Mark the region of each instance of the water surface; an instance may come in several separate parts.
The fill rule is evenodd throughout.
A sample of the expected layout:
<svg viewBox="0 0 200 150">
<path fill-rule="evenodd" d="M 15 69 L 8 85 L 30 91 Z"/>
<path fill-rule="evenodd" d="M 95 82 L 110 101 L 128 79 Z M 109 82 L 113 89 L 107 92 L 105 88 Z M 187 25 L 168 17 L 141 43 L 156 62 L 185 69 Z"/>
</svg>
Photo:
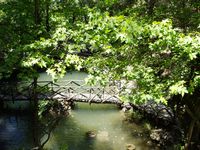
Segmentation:
<svg viewBox="0 0 200 150">
<path fill-rule="evenodd" d="M 44 148 L 50 150 L 58 150 L 62 149 L 73 150 L 126 150 L 127 144 L 132 144 L 136 146 L 137 150 L 146 150 L 153 149 L 146 144 L 148 140 L 144 133 L 143 125 L 137 125 L 133 123 L 127 123 L 124 119 L 124 115 L 115 105 L 105 104 L 94 104 L 90 105 L 86 103 L 78 103 L 75 109 L 71 111 L 71 114 L 62 118 L 54 128 L 51 128 L 50 137 Z M 30 102 L 7 102 L 4 106 L 11 110 L 6 113 L 0 113 L 0 150 L 12 150 L 23 149 L 28 150 L 38 145 L 38 143 L 42 143 L 47 137 L 48 132 L 49 128 L 44 128 L 46 124 L 45 123 L 41 124 L 35 117 L 34 113 L 30 111 Z M 84 80 L 87 76 L 87 74 L 82 72 L 69 72 L 62 80 Z M 52 78 L 45 73 L 41 73 L 39 80 L 42 81 L 48 81 Z M 95 137 L 92 138 L 88 137 L 88 132 L 93 133 Z M 16 109 L 21 111 L 16 111 Z"/>
<path fill-rule="evenodd" d="M 131 124 L 124 121 L 124 115 L 116 106 L 107 104 L 92 104 L 91 106 L 88 104 L 79 103 L 77 108 L 71 112 L 71 116 L 62 119 L 60 123 L 52 133 L 52 136 L 48 142 L 45 146 L 45 148 L 55 150 L 66 147 L 70 150 L 125 150 L 127 144 L 134 144 L 137 148 L 137 150 L 147 150 L 151 148 L 146 145 L 147 139 L 143 133 L 144 129 L 140 126 L 133 123 Z M 93 132 L 97 135 L 93 138 L 87 136 L 88 130 Z"/>
</svg>

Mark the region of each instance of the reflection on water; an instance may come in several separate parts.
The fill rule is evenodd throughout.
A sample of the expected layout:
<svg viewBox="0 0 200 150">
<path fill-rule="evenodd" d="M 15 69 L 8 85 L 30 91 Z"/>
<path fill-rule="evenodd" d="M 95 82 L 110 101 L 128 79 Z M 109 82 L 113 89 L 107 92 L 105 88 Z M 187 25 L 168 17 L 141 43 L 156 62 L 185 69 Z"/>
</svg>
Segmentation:
<svg viewBox="0 0 200 150">
<path fill-rule="evenodd" d="M 3 150 L 12 150 L 16 149 L 23 148 L 23 147 L 29 149 L 33 147 L 34 143 L 32 133 L 32 125 L 33 127 L 31 116 L 26 114 L 27 115 L 16 115 L 11 114 L 7 115 L 0 115 L 0 149 Z"/>
<path fill-rule="evenodd" d="M 74 71 L 70 71 L 72 72 L 69 72 L 61 79 L 58 80 L 83 80 L 87 77 L 87 73 Z M 51 76 L 47 75 L 47 73 L 43 72 L 45 73 L 40 73 L 40 76 L 38 80 L 41 81 L 47 81 L 52 80 Z"/>
<path fill-rule="evenodd" d="M 54 150 L 67 147 L 70 150 L 125 150 L 126 144 L 134 144 L 137 148 L 137 150 L 142 150 L 149 149 L 151 148 L 146 145 L 147 139 L 144 137 L 139 136 L 139 133 L 142 133 L 143 129 L 135 124 L 131 125 L 124 122 L 121 112 L 113 105 L 97 104 L 92 104 L 91 106 L 87 104 L 79 104 L 77 109 L 72 111 L 72 116 L 65 118 L 63 118 L 59 124 L 53 132 L 51 138 L 45 146 L 45 148 Z M 87 132 L 90 131 L 95 134 L 95 137 L 88 137 Z M 133 134 L 137 129 L 137 136 Z"/>
<path fill-rule="evenodd" d="M 124 115 L 114 105 L 96 104 L 89 105 L 89 104 L 78 103 L 76 109 L 72 111 L 70 116 L 63 117 L 53 129 L 51 133 L 49 141 L 45 144 L 44 149 L 55 150 L 66 149 L 69 150 L 125 150 L 126 144 L 134 144 L 138 150 L 147 150 L 152 149 L 146 145 L 148 140 L 143 133 L 144 131 L 142 127 L 132 123 L 132 124 L 123 121 Z M 47 138 L 47 133 L 46 136 L 44 130 L 39 126 L 39 122 L 34 121 L 33 115 L 30 113 L 24 113 L 20 114 L 0 114 L 0 150 L 13 150 L 21 148 L 27 149 L 27 150 L 37 146 L 37 142 L 41 140 L 40 144 L 44 142 Z M 88 133 L 92 133 L 96 137 L 89 137 Z"/>
<path fill-rule="evenodd" d="M 48 139 L 47 135 L 49 134 L 50 138 L 43 148 L 53 150 L 67 149 L 68 150 L 125 150 L 126 144 L 134 144 L 137 150 L 147 150 L 152 149 L 146 145 L 147 141 L 148 141 L 144 135 L 144 131 L 142 127 L 132 123 L 132 124 L 123 121 L 124 114 L 118 110 L 116 106 L 112 105 L 98 104 L 82 104 L 78 103 L 76 108 L 72 111 L 70 116 L 63 117 L 53 128 L 51 127 L 41 128 L 45 126 L 42 126 L 31 112 L 27 113 L 23 111 L 19 113 L 0 114 L 0 150 L 13 150 L 22 148 L 28 150 L 38 145 L 38 143 L 42 144 L 46 139 Z M 82 80 L 88 75 L 85 73 L 73 72 L 67 74 L 62 80 Z M 21 102 L 13 104 L 9 102 L 5 104 L 5 108 L 6 107 L 21 109 L 29 109 L 29 102 Z M 39 80 L 51 80 L 51 78 L 45 74 L 41 74 Z M 45 131 L 52 131 L 51 134 Z"/>
</svg>

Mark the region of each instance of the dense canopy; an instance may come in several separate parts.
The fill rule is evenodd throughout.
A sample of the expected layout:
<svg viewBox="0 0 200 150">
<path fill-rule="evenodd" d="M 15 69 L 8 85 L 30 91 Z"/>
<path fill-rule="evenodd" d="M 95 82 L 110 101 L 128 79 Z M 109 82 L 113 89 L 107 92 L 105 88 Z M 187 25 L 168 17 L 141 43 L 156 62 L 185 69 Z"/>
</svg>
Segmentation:
<svg viewBox="0 0 200 150">
<path fill-rule="evenodd" d="M 137 87 L 124 92 L 121 97 L 124 101 L 136 104 L 144 103 L 149 100 L 155 100 L 171 107 L 178 114 L 186 114 L 190 122 L 195 122 L 192 127 L 185 127 L 186 132 L 192 128 L 199 131 L 200 105 L 199 92 L 200 80 L 200 0 L 160 0 L 70 0 L 0 0 L 0 80 L 25 80 L 37 77 L 40 70 L 45 71 L 52 76 L 55 80 L 65 75 L 66 71 L 77 69 L 89 72 L 89 82 L 94 83 L 99 82 L 104 85 L 111 80 L 122 80 L 128 83 L 133 81 Z M 192 135 L 185 134 L 186 142 L 190 142 Z"/>
</svg>

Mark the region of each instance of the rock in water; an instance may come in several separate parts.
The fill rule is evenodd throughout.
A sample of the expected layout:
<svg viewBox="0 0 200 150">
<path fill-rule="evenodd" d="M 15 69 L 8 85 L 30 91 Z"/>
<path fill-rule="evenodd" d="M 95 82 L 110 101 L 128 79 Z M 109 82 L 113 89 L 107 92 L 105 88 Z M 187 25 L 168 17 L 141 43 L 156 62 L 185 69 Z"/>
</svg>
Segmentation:
<svg viewBox="0 0 200 150">
<path fill-rule="evenodd" d="M 86 134 L 87 137 L 91 138 L 95 138 L 96 137 L 96 133 L 93 131 L 87 131 Z"/>
<path fill-rule="evenodd" d="M 126 144 L 126 150 L 136 150 L 136 146 L 133 144 Z"/>
</svg>

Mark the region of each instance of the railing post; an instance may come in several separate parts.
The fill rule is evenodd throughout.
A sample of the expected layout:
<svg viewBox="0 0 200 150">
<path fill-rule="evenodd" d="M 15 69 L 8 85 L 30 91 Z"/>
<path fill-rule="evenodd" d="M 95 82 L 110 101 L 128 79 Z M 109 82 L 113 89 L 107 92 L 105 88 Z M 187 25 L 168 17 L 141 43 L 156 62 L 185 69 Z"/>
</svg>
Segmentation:
<svg viewBox="0 0 200 150">
<path fill-rule="evenodd" d="M 34 77 L 33 86 L 33 93 L 32 98 L 34 102 L 34 104 L 36 107 L 37 109 L 37 98 L 38 100 L 37 93 L 37 77 Z"/>
<path fill-rule="evenodd" d="M 28 86 L 28 95 L 29 101 L 31 104 L 32 94 L 32 90 L 33 82 L 29 85 Z"/>
<path fill-rule="evenodd" d="M 51 91 L 54 92 L 53 83 L 53 81 L 51 81 Z"/>
<path fill-rule="evenodd" d="M 90 89 L 89 93 L 90 91 L 90 95 L 89 99 L 91 99 L 92 95 L 91 97 L 92 93 L 92 89 Z"/>
<path fill-rule="evenodd" d="M 105 95 L 104 97 L 105 91 L 105 87 L 103 87 L 102 96 L 104 98 L 102 98 L 104 102 L 104 99 Z"/>
<path fill-rule="evenodd" d="M 71 95 L 70 92 L 70 86 L 68 89 L 69 99 Z"/>
</svg>

